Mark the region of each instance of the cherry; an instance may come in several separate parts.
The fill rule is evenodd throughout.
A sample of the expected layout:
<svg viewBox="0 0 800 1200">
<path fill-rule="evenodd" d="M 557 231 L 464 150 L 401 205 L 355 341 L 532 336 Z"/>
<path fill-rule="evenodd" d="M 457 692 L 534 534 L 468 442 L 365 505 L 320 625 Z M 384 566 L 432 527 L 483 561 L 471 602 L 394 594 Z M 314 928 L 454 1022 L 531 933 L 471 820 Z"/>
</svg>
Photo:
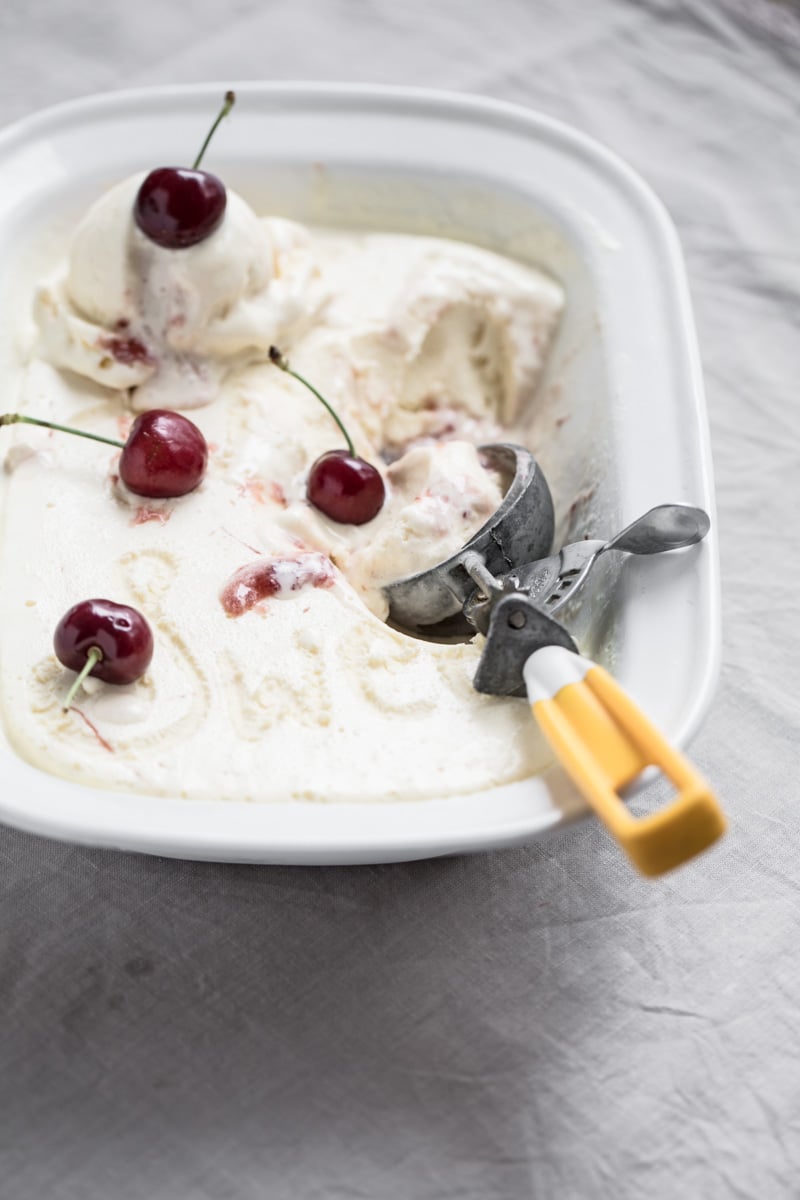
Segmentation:
<svg viewBox="0 0 800 1200">
<path fill-rule="evenodd" d="M 381 509 L 385 499 L 385 488 L 383 480 L 377 469 L 365 460 L 351 454 L 345 450 L 332 450 L 324 454 L 315 461 L 309 474 L 306 492 L 309 502 L 337 523 L 358 525 L 365 524 L 374 518 Z"/>
<path fill-rule="evenodd" d="M 57 624 L 54 636 L 54 651 L 62 665 L 79 673 L 63 704 L 65 710 L 69 708 L 75 695 L 87 676 L 91 675 L 113 684 L 130 684 L 142 676 L 151 662 L 153 652 L 153 636 L 147 621 L 136 609 L 104 599 L 93 599 L 80 602 L 71 607 Z"/>
<path fill-rule="evenodd" d="M 369 522 L 379 513 L 385 501 L 385 485 L 382 477 L 375 467 L 356 454 L 352 439 L 337 413 L 313 385 L 291 368 L 288 361 L 276 346 L 271 346 L 269 352 L 270 361 L 304 385 L 325 407 L 338 425 L 347 443 L 347 450 L 328 451 L 316 460 L 310 470 L 306 487 L 307 500 L 315 507 L 337 523 L 359 525 Z"/>
<path fill-rule="evenodd" d="M 196 425 L 181 414 L 165 410 L 150 410 L 137 417 L 131 428 L 120 458 L 119 471 L 121 478 L 130 491 L 149 498 L 166 498 L 182 496 L 196 488 L 204 476 L 207 463 L 208 449 L 204 436 Z"/>
<path fill-rule="evenodd" d="M 143 234 L 158 245 L 170 249 L 184 249 L 203 241 L 216 230 L 224 216 L 227 199 L 225 186 L 217 176 L 198 169 L 206 149 L 217 127 L 235 103 L 235 93 L 228 90 L 221 109 L 208 134 L 192 167 L 159 167 L 150 172 L 140 186 L 134 205 L 134 220 Z"/>
<path fill-rule="evenodd" d="M 227 197 L 224 185 L 218 177 L 208 172 L 176 167 L 163 167 L 151 171 L 142 183 L 135 201 L 134 214 L 137 226 L 153 242 L 167 249 L 182 249 L 195 245 L 210 236 L 221 222 L 225 212 Z"/>
<path fill-rule="evenodd" d="M 120 476 L 130 491 L 148 498 L 172 498 L 184 495 L 196 488 L 204 476 L 208 454 L 207 444 L 202 433 L 196 425 L 181 414 L 167 410 L 151 410 L 141 415 L 133 422 L 126 443 L 45 420 L 14 413 L 0 415 L 0 426 L 21 423 L 44 427 L 93 440 L 119 448 L 122 452 L 120 460 Z"/>
</svg>

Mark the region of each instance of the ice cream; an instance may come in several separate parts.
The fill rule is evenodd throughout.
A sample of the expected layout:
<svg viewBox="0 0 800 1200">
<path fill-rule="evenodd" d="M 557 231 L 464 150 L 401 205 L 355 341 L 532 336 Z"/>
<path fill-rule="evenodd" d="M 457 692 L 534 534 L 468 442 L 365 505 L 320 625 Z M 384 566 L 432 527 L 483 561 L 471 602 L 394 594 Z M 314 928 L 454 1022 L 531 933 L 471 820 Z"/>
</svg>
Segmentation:
<svg viewBox="0 0 800 1200">
<path fill-rule="evenodd" d="M 420 641 L 387 626 L 383 585 L 449 557 L 483 524 L 502 498 L 502 482 L 483 466 L 476 447 L 484 441 L 513 439 L 530 405 L 563 299 L 557 284 L 530 268 L 456 241 L 387 234 L 347 234 L 258 217 L 232 192 L 220 229 L 198 246 L 174 252 L 148 243 L 130 218 L 138 178 L 125 181 L 97 202 L 77 229 L 66 260 L 34 290 L 38 338 L 25 373 L 21 408 L 37 415 L 115 436 L 142 407 L 191 408 L 212 449 L 208 472 L 199 490 L 177 500 L 144 502 L 121 487 L 109 449 L 41 430 L 4 431 L 6 515 L 0 620 L 21 630 L 0 659 L 4 726 L 17 751 L 44 769 L 93 785 L 202 799 L 398 799 L 466 792 L 523 777 L 538 768 L 538 751 L 524 704 L 476 694 L 471 683 L 480 648 Z M 143 611 L 156 633 L 156 651 L 146 676 L 127 688 L 91 682 L 77 713 L 60 711 L 68 675 L 51 654 L 52 629 L 63 612 L 78 599 L 105 594 Z M 359 453 L 383 471 L 388 498 L 377 518 L 360 527 L 336 524 L 307 504 L 304 483 L 316 457 L 343 444 L 333 420 L 316 399 L 266 360 L 273 342 L 322 390 L 346 422 Z"/>
<path fill-rule="evenodd" d="M 111 389 L 136 389 L 131 400 L 136 411 L 151 407 L 194 408 L 215 399 L 222 374 L 246 355 L 292 335 L 295 326 L 312 319 L 322 297 L 315 294 L 306 231 L 290 222 L 261 222 L 237 193 L 229 192 L 224 220 L 212 237 L 179 252 L 163 248 L 147 238 L 133 220 L 133 203 L 143 177 L 136 175 L 115 186 L 92 206 L 75 231 L 67 261 L 51 282 L 37 290 L 36 315 L 41 332 L 43 354 L 50 362 Z"/>
</svg>

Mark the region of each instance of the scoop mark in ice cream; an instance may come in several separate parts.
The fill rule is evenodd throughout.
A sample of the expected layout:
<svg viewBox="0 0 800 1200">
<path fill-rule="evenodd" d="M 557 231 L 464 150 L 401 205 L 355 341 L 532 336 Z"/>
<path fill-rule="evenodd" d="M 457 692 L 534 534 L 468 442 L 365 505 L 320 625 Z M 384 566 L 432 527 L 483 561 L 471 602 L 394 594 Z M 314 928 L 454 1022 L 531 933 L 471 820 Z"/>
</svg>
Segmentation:
<svg viewBox="0 0 800 1200">
<path fill-rule="evenodd" d="M 331 588 L 335 581 L 334 570 L 329 558 L 317 553 L 301 554 L 295 558 L 281 557 L 246 565 L 234 573 L 220 595 L 220 601 L 227 614 L 232 617 L 239 617 L 265 599 L 289 595 L 308 586 L 316 588 Z"/>
</svg>

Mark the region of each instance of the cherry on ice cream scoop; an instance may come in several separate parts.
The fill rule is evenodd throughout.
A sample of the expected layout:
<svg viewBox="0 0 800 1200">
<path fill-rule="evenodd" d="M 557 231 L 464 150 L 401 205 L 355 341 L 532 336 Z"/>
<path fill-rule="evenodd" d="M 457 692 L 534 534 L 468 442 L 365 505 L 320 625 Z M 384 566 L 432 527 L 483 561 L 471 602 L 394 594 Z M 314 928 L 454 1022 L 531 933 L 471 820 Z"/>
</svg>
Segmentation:
<svg viewBox="0 0 800 1200">
<path fill-rule="evenodd" d="M 220 122 L 229 113 L 235 102 L 235 92 L 227 91 L 223 104 L 191 168 L 175 167 L 159 167 L 150 172 L 141 185 L 134 204 L 134 218 L 138 227 L 146 237 L 160 246 L 169 249 L 182 249 L 190 247 L 208 238 L 217 228 L 223 219 L 227 202 L 226 188 L 217 176 L 198 168 L 209 143 Z"/>
</svg>

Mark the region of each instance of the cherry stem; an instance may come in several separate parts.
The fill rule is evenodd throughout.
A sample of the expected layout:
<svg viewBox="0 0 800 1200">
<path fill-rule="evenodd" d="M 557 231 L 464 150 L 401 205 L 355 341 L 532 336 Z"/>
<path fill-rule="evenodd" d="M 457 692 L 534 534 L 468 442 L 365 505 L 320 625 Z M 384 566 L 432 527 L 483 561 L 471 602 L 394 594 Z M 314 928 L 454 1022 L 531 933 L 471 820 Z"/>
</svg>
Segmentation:
<svg viewBox="0 0 800 1200">
<path fill-rule="evenodd" d="M 226 92 L 223 105 L 210 129 L 192 166 L 192 170 L 197 170 L 209 144 L 217 128 L 221 122 L 230 112 L 235 102 L 235 93 L 231 90 Z"/>
<path fill-rule="evenodd" d="M 14 413 L 0 415 L 0 426 L 22 423 L 43 427 L 85 438 L 110 445 L 123 450 L 126 444 L 117 440 L 48 421 Z"/>
<path fill-rule="evenodd" d="M 324 406 L 337 424 L 347 443 L 348 451 L 352 457 L 357 457 L 353 442 L 346 428 L 338 415 L 329 403 L 311 383 L 292 369 L 288 361 L 276 346 L 271 346 L 269 350 L 269 358 L 272 363 L 304 385 Z"/>
<path fill-rule="evenodd" d="M 102 660 L 103 654 L 99 647 L 95 646 L 91 646 L 88 651 L 85 664 L 69 689 L 62 708 L 62 712 L 67 712 L 70 708 L 74 698 L 86 679 L 98 662 Z"/>
</svg>

